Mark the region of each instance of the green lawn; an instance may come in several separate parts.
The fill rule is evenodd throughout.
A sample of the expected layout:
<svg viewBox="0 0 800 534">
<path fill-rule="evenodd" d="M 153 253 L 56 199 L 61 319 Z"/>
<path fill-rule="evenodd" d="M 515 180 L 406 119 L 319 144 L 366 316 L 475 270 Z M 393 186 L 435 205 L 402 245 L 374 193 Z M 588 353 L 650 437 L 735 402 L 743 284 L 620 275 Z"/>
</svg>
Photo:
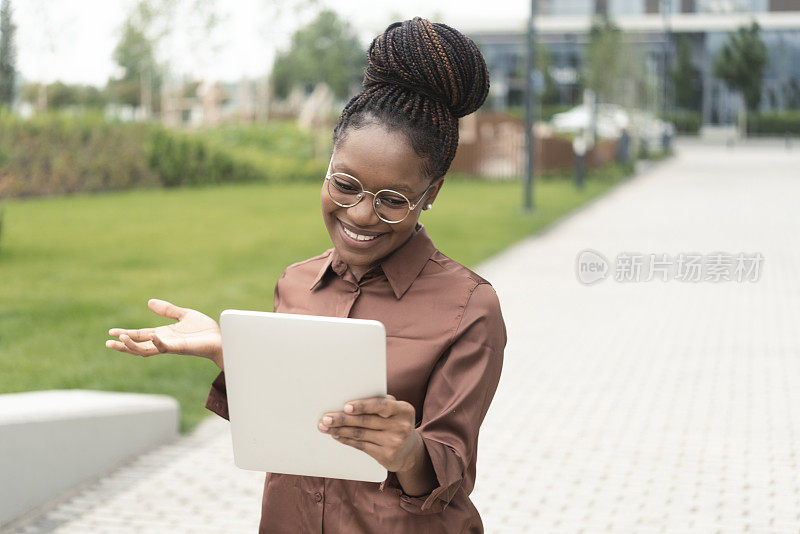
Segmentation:
<svg viewBox="0 0 800 534">
<path fill-rule="evenodd" d="M 319 213 L 319 185 L 234 185 L 189 189 L 133 190 L 119 193 L 7 201 L 0 252 L 0 393 L 53 388 L 78 388 L 170 394 L 180 400 L 184 432 L 205 416 L 204 399 L 217 369 L 210 361 L 184 356 L 165 355 L 144 359 L 107 349 L 104 344 L 108 327 L 134 328 L 163 324 L 163 318 L 150 312 L 145 303 L 154 296 L 217 317 L 224 308 L 271 310 L 274 283 L 286 265 L 322 252 L 330 243 Z M 441 252 L 471 267 L 523 237 L 532 234 L 613 185 L 619 179 L 607 177 L 590 181 L 583 192 L 576 192 L 570 183 L 555 180 L 538 183 L 535 192 L 539 208 L 533 215 L 521 213 L 521 185 L 508 182 L 493 183 L 453 179 L 447 182 L 433 210 L 421 218 Z"/>
</svg>

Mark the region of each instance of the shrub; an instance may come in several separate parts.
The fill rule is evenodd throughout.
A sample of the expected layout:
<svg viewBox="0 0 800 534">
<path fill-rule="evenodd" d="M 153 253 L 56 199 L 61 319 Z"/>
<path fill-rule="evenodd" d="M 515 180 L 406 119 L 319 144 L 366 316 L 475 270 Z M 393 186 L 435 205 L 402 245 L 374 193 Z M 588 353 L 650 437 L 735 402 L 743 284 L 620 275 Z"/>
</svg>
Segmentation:
<svg viewBox="0 0 800 534">
<path fill-rule="evenodd" d="M 305 182 L 322 180 L 328 162 L 313 157 L 313 136 L 291 125 L 277 123 L 260 126 L 224 126 L 218 129 L 187 133 L 180 131 L 154 128 L 149 139 L 147 150 L 148 163 L 163 185 L 169 187 L 234 182 L 264 182 L 268 183 Z"/>
<path fill-rule="evenodd" d="M 679 133 L 695 135 L 699 132 L 702 122 L 702 118 L 700 112 L 687 110 L 677 110 L 675 111 L 662 114 L 661 118 L 666 121 L 673 123 L 677 132 Z"/>
<path fill-rule="evenodd" d="M 546 105 L 539 105 L 534 110 L 536 122 L 549 122 L 555 114 L 562 113 L 572 109 L 576 105 L 568 104 L 550 104 Z M 506 111 L 511 115 L 520 120 L 525 121 L 525 106 L 510 106 Z"/>
<path fill-rule="evenodd" d="M 158 183 L 145 158 L 144 147 L 149 127 L 142 124 L 128 124 L 106 121 L 100 113 L 73 116 L 52 113 L 37 115 L 29 120 L 23 120 L 9 113 L 0 113 L 0 198 L 64 194 L 82 191 L 102 191 L 154 185 Z"/>
<path fill-rule="evenodd" d="M 169 129 L 149 124 L 108 121 L 98 112 L 85 114 L 47 113 L 25 120 L 0 111 L 0 198 L 102 191 L 140 187 L 164 186 L 171 187 L 257 181 L 269 183 L 322 180 L 328 161 L 315 156 L 315 139 L 313 134 L 288 123 L 274 123 L 250 126 L 226 125 L 213 129 L 190 132 Z M 326 154 L 329 147 L 321 147 Z"/>
<path fill-rule="evenodd" d="M 594 168 L 586 168 L 586 176 L 588 180 L 593 180 L 612 183 L 631 176 L 635 173 L 635 165 L 633 161 L 625 163 L 613 162 Z M 576 168 L 574 167 L 545 170 L 538 176 L 545 181 L 575 180 Z"/>
<path fill-rule="evenodd" d="M 787 134 L 792 135 L 800 135 L 800 111 L 784 111 L 779 112 L 752 114 L 748 116 L 747 129 L 749 134 L 766 135 L 777 135 L 782 136 Z"/>
</svg>

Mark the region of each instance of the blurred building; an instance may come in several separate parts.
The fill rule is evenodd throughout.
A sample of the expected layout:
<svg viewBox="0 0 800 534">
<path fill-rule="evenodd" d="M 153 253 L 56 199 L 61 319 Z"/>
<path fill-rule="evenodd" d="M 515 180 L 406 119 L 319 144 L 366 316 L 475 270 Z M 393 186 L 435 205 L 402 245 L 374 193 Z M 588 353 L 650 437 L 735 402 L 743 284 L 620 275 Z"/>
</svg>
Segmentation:
<svg viewBox="0 0 800 534">
<path fill-rule="evenodd" d="M 692 61 L 701 72 L 702 86 L 701 110 L 704 124 L 727 124 L 734 121 L 740 104 L 740 96 L 728 90 L 723 83 L 711 75 L 713 60 L 732 31 L 755 20 L 760 25 L 762 37 L 768 47 L 770 58 L 765 74 L 761 104 L 762 111 L 800 108 L 800 0 L 538 0 L 537 40 L 545 44 L 552 57 L 551 73 L 557 85 L 561 104 L 576 104 L 581 100 L 579 73 L 584 60 L 584 50 L 593 16 L 607 13 L 633 42 L 644 49 L 648 74 L 662 89 L 667 57 L 675 58 L 678 37 L 686 36 L 690 42 Z M 486 58 L 492 77 L 492 105 L 496 110 L 524 104 L 523 74 L 525 67 L 524 47 L 527 21 L 518 19 L 464 27 L 465 31 L 478 43 Z M 659 94 L 657 102 L 651 102 L 651 109 L 670 109 L 670 94 Z"/>
<path fill-rule="evenodd" d="M 257 112 L 259 103 L 256 97 L 258 88 L 256 82 L 243 78 L 237 83 L 226 83 L 203 81 L 167 80 L 161 87 L 161 122 L 169 126 L 215 126 L 226 120 L 238 120 L 244 122 L 252 122 Z"/>
<path fill-rule="evenodd" d="M 254 80 L 243 78 L 236 82 L 165 80 L 160 89 L 160 119 L 165 126 L 216 126 L 224 122 L 236 121 L 245 123 L 264 122 L 270 119 L 297 119 L 301 125 L 308 127 L 328 126 L 333 114 L 338 115 L 342 103 L 335 102 L 333 91 L 322 81 L 309 89 L 298 85 L 293 88 L 285 99 L 277 99 L 273 94 L 266 78 Z"/>
</svg>

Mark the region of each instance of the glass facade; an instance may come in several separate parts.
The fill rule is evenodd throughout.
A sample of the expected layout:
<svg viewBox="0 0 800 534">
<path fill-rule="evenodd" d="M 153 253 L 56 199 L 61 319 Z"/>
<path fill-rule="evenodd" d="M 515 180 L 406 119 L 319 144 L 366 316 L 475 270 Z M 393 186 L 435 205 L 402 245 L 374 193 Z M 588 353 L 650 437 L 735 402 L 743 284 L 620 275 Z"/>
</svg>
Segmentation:
<svg viewBox="0 0 800 534">
<path fill-rule="evenodd" d="M 627 15 L 637 15 L 646 13 L 646 9 L 645 0 L 609 0 L 608 9 L 608 14 L 612 16 Z"/>
<path fill-rule="evenodd" d="M 767 46 L 769 59 L 764 75 L 760 106 L 761 111 L 769 111 L 789 109 L 800 109 L 800 64 L 797 60 L 800 55 L 800 29 L 796 30 L 780 30 L 762 31 L 761 37 Z M 729 90 L 720 80 L 708 76 L 707 81 L 709 94 L 707 98 L 707 107 L 704 114 L 705 122 L 722 123 L 732 122 L 739 105 L 739 95 Z M 705 51 L 707 55 L 713 61 L 728 39 L 728 32 L 710 32 L 706 34 Z"/>
<path fill-rule="evenodd" d="M 757 12 L 765 12 L 769 10 L 769 0 L 696 0 L 697 12 L 706 13 L 728 13 Z"/>
<path fill-rule="evenodd" d="M 543 15 L 560 16 L 588 16 L 605 11 L 612 16 L 618 16 L 652 14 L 665 12 L 676 13 L 756 13 L 765 12 L 775 9 L 776 2 L 783 4 L 795 2 L 798 4 L 794 9 L 800 10 L 800 0 L 540 0 L 538 11 Z"/>
<path fill-rule="evenodd" d="M 579 15 L 588 16 L 594 14 L 596 9 L 595 0 L 545 0 L 538 5 L 539 11 L 542 15 L 562 16 L 567 15 Z"/>
<path fill-rule="evenodd" d="M 800 43 L 800 20 L 796 29 L 762 29 L 761 36 L 767 46 L 770 59 L 764 74 L 760 110 L 765 112 L 791 109 L 800 111 Z M 729 37 L 729 31 L 694 31 L 686 34 L 672 34 L 671 41 L 676 48 L 679 38 L 689 41 L 691 61 L 699 71 L 701 80 L 702 105 L 697 105 L 702 111 L 703 122 L 707 124 L 734 124 L 742 100 L 737 92 L 729 90 L 722 81 L 711 75 L 714 60 Z M 497 109 L 524 105 L 525 34 L 518 31 L 473 36 L 485 55 L 491 76 L 491 106 Z M 550 55 L 549 73 L 556 85 L 560 105 L 575 105 L 582 101 L 581 75 L 585 60 L 586 32 L 563 33 L 539 32 L 539 40 Z M 665 52 L 665 34 L 660 31 L 641 31 L 627 34 L 627 38 L 632 41 L 645 57 L 652 87 L 663 87 Z M 608 9 L 638 9 L 638 3 L 632 0 L 610 0 Z M 657 90 L 644 105 L 652 109 L 660 109 L 664 96 Z M 762 0 L 748 0 L 754 6 Z M 792 16 L 800 16 L 800 8 Z"/>
<path fill-rule="evenodd" d="M 760 110 L 765 112 L 792 109 L 800 111 L 800 0 L 540 0 L 538 6 L 545 25 L 548 17 L 589 17 L 605 11 L 611 18 L 624 17 L 662 17 L 661 10 L 701 17 L 717 14 L 778 12 L 785 13 L 799 22 L 790 29 L 762 29 L 761 36 L 768 48 L 769 62 L 765 70 Z M 712 75 L 713 63 L 734 27 L 726 31 L 695 29 L 683 34 L 673 33 L 668 37 L 672 47 L 671 58 L 675 58 L 678 39 L 689 41 L 692 64 L 698 69 L 702 82 L 697 90 L 702 96 L 702 105 L 697 101 L 697 108 L 702 109 L 703 123 L 728 124 L 734 122 L 741 104 L 741 96 Z M 495 109 L 524 105 L 525 34 L 516 29 L 505 32 L 474 36 L 485 55 L 491 76 L 491 102 Z M 584 30 L 567 33 L 541 31 L 537 36 L 550 55 L 549 74 L 556 84 L 560 105 L 573 105 L 581 102 L 582 96 L 581 76 L 584 66 L 587 35 Z M 647 99 L 645 105 L 658 110 L 670 96 L 663 94 L 667 49 L 667 33 L 644 25 L 641 30 L 632 30 L 625 37 L 635 44 L 645 59 L 649 86 L 658 87 Z"/>
</svg>

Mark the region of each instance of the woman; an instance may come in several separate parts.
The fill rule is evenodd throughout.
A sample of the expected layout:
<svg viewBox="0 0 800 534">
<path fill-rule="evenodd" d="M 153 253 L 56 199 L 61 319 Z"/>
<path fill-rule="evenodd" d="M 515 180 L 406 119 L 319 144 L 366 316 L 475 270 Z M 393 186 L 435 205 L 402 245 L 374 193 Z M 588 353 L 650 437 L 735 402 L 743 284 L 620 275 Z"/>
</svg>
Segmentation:
<svg viewBox="0 0 800 534">
<path fill-rule="evenodd" d="M 387 330 L 387 397 L 351 400 L 339 411 L 323 415 L 318 430 L 373 457 L 390 472 L 381 484 L 347 480 L 266 473 L 260 532 L 401 533 L 484 532 L 480 516 L 469 498 L 475 480 L 478 431 L 495 392 L 501 371 L 506 334 L 497 296 L 488 282 L 438 251 L 418 221 L 421 211 L 432 208 L 458 144 L 458 118 L 477 110 L 487 97 L 489 82 L 485 61 L 473 42 L 451 27 L 418 18 L 391 25 L 370 44 L 363 91 L 348 102 L 333 133 L 334 151 L 320 192 L 323 219 L 334 246 L 323 254 L 289 266 L 276 283 L 273 309 L 278 312 L 381 320 Z M 228 417 L 219 326 L 202 313 L 152 298 L 147 305 L 155 312 L 179 322 L 153 329 L 108 331 L 119 339 L 106 342 L 110 348 L 143 356 L 165 353 L 187 354 L 210 358 L 222 371 L 213 383 L 206 406 L 224 418 Z"/>
</svg>

